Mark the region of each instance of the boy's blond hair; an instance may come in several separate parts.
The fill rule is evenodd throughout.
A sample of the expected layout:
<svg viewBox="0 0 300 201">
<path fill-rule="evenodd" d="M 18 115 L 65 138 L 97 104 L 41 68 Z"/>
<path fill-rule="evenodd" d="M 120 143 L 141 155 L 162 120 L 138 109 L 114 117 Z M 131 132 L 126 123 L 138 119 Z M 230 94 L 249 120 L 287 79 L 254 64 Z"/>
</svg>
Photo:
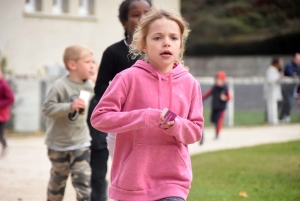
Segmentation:
<svg viewBox="0 0 300 201">
<path fill-rule="evenodd" d="M 68 60 L 69 61 L 71 60 L 76 62 L 77 61 L 83 56 L 87 54 L 93 54 L 91 50 L 88 48 L 84 46 L 78 45 L 72 45 L 74 46 L 70 46 L 65 49 L 63 57 L 63 61 L 67 70 L 69 70 L 68 64 Z"/>
<path fill-rule="evenodd" d="M 183 60 L 183 56 L 185 49 L 185 45 L 190 29 L 188 28 L 188 24 L 179 14 L 167 11 L 167 10 L 162 9 L 158 9 L 154 7 L 152 7 L 142 18 L 139 23 L 137 27 L 133 36 L 133 40 L 130 46 L 130 51 L 129 51 L 132 57 L 133 58 L 137 58 L 135 57 L 141 56 L 140 58 L 146 61 L 147 61 L 147 56 L 143 51 L 143 49 L 146 45 L 146 39 L 150 25 L 156 20 L 164 18 L 171 20 L 177 23 L 180 29 L 181 35 L 181 49 L 180 53 L 179 58 L 178 57 L 180 63 L 184 64 Z"/>
</svg>

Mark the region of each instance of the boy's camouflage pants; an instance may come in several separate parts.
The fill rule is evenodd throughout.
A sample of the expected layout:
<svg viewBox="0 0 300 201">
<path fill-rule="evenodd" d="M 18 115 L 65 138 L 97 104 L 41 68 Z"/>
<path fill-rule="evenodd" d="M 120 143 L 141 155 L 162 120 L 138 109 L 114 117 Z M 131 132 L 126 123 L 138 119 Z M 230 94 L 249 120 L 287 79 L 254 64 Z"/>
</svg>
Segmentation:
<svg viewBox="0 0 300 201">
<path fill-rule="evenodd" d="M 70 172 L 71 174 L 72 183 L 75 189 L 76 193 L 77 201 L 90 201 L 90 179 L 91 175 L 90 160 L 90 151 L 89 147 L 79 149 L 68 151 L 59 151 L 48 149 L 48 156 L 52 164 L 50 181 L 49 181 L 47 193 L 47 201 L 61 201 L 63 200 L 66 184 L 67 179 Z"/>
</svg>

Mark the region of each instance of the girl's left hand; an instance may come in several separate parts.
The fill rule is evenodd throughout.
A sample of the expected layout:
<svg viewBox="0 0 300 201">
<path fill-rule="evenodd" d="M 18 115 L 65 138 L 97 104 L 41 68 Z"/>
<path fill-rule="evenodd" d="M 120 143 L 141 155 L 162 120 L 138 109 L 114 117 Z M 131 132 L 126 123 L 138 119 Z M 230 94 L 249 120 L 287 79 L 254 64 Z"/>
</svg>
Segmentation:
<svg viewBox="0 0 300 201">
<path fill-rule="evenodd" d="M 168 124 L 161 124 L 164 122 L 164 118 L 162 115 L 160 118 L 160 127 L 164 129 L 168 129 L 174 125 L 175 123 L 175 121 L 170 121 L 166 123 Z"/>
</svg>

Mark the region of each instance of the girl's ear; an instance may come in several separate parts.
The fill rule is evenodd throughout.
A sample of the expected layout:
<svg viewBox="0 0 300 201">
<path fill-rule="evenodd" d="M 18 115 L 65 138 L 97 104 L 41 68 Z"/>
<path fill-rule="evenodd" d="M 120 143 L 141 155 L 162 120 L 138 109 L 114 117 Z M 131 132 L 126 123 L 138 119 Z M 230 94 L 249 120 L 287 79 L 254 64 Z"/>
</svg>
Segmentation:
<svg viewBox="0 0 300 201">
<path fill-rule="evenodd" d="M 145 53 L 147 53 L 147 48 L 145 43 L 143 41 L 142 46 L 142 51 Z"/>
<path fill-rule="evenodd" d="M 147 51 L 146 46 L 144 49 L 143 47 L 143 52 L 146 53 L 147 53 Z"/>
</svg>

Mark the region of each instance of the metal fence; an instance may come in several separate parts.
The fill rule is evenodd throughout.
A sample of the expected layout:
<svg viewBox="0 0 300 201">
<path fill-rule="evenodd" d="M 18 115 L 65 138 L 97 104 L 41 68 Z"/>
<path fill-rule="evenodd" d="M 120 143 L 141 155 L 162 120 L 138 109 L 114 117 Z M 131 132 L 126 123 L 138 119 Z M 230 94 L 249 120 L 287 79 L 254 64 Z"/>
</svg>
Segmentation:
<svg viewBox="0 0 300 201">
<path fill-rule="evenodd" d="M 224 124 L 228 126 L 234 126 L 235 118 L 236 111 L 243 112 L 243 115 L 239 115 L 238 118 L 243 118 L 252 113 L 259 115 L 262 124 L 265 121 L 265 123 L 274 124 L 278 124 L 278 114 L 280 109 L 277 105 L 277 101 L 274 95 L 275 92 L 274 87 L 276 83 L 267 83 L 265 78 L 261 77 L 241 78 L 234 78 L 228 77 L 227 82 L 232 99 L 228 102 L 225 121 Z M 202 93 L 209 89 L 214 83 L 214 78 L 210 77 L 196 77 L 197 81 L 199 81 L 201 85 Z M 292 100 L 292 114 L 299 116 L 300 121 L 300 109 L 299 105 L 296 100 Z M 297 79 L 285 78 L 280 81 L 283 84 L 289 83 L 290 84 L 299 85 L 299 80 Z M 264 89 L 263 89 L 266 84 L 270 85 L 270 91 L 268 91 L 268 94 L 264 94 Z M 204 102 L 205 109 L 208 109 L 210 106 L 210 100 Z M 268 116 L 264 117 L 266 113 Z"/>
<path fill-rule="evenodd" d="M 9 81 L 15 93 L 16 100 L 12 110 L 12 117 L 9 123 L 9 129 L 19 132 L 30 132 L 38 130 L 45 130 L 45 124 L 46 120 L 41 113 L 42 104 L 54 79 L 26 78 L 19 78 L 11 77 Z M 225 125 L 231 126 L 235 126 L 235 114 L 242 111 L 242 115 L 238 116 L 238 118 L 245 118 L 252 113 L 258 114 L 253 118 L 260 118 L 263 124 L 264 113 L 266 109 L 266 102 L 263 98 L 264 94 L 263 87 L 265 83 L 265 79 L 260 77 L 254 77 L 252 78 L 229 78 L 227 80 L 232 99 L 228 104 L 225 121 Z M 277 117 L 278 111 L 275 105 L 276 101 L 272 96 L 272 91 L 268 97 L 268 108 L 270 116 L 269 121 L 270 124 L 275 124 L 279 122 Z M 196 79 L 200 82 L 203 94 L 209 87 L 213 86 L 214 80 L 212 77 L 197 77 Z M 293 106 L 292 111 L 293 115 L 298 115 L 300 121 L 300 108 L 297 101 L 293 101 Z M 204 102 L 205 111 L 210 107 L 210 99 Z M 297 84 L 298 80 L 287 79 L 281 82 L 287 82 Z M 209 122 L 208 118 L 205 122 Z"/>
</svg>

